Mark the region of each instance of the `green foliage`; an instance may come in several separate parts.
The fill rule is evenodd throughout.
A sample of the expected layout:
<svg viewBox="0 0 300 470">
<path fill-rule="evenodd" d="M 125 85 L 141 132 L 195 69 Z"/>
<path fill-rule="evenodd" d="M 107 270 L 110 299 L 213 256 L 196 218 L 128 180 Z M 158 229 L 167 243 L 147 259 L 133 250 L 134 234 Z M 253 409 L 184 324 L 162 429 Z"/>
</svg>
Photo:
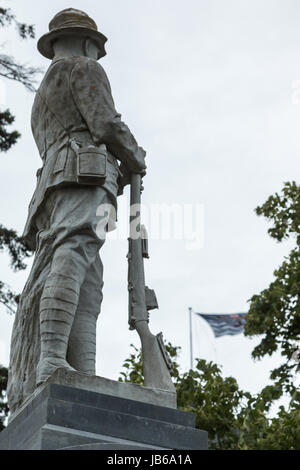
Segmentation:
<svg viewBox="0 0 300 470">
<path fill-rule="evenodd" d="M 228 449 L 235 448 L 238 439 L 237 424 L 237 417 L 240 411 L 242 402 L 250 394 L 245 394 L 239 390 L 236 380 L 232 378 L 222 378 L 220 368 L 215 364 L 201 360 L 197 361 L 196 369 L 182 374 L 177 361 L 181 347 L 174 347 L 169 343 L 165 345 L 168 352 L 172 359 L 173 367 L 172 378 L 176 388 L 178 408 L 184 411 L 193 412 L 196 416 L 196 427 L 200 429 L 204 429 L 208 431 L 209 437 L 211 443 L 210 447 L 215 448 Z M 135 346 L 131 345 L 134 351 L 124 363 L 125 372 L 121 372 L 119 380 L 143 385 L 144 381 L 142 366 L 142 361 L 141 352 Z"/>
<path fill-rule="evenodd" d="M 4 421 L 6 418 L 8 414 L 9 409 L 6 400 L 6 391 L 8 375 L 8 369 L 0 365 L 0 430 L 1 432 L 4 428 Z"/>
<path fill-rule="evenodd" d="M 281 406 L 276 416 L 271 419 L 267 419 L 266 412 L 272 403 L 273 399 L 277 399 L 281 394 L 280 388 L 273 386 L 268 386 L 256 397 L 252 397 L 244 411 L 244 416 L 241 420 L 241 431 L 238 444 L 240 449 L 245 450 L 249 449 L 262 450 L 300 450 L 300 413 L 299 392 L 295 393 L 291 400 L 288 410 Z"/>
<path fill-rule="evenodd" d="M 16 231 L 11 229 L 7 229 L 0 224 L 0 252 L 7 250 L 11 260 L 11 266 L 14 271 L 24 270 L 27 267 L 23 260 L 30 256 L 31 256 L 32 252 L 28 248 L 23 239 L 17 235 Z M 4 304 L 10 313 L 15 313 L 17 305 L 19 299 L 19 295 L 14 294 L 6 284 L 0 281 L 0 303 Z"/>
<path fill-rule="evenodd" d="M 280 242 L 293 236 L 298 237 L 298 244 L 299 246 L 300 226 L 300 186 L 295 182 L 288 182 L 284 184 L 281 195 L 277 193 L 269 197 L 267 201 L 261 206 L 256 208 L 257 215 L 262 215 L 270 221 L 272 221 L 273 225 L 268 231 L 271 237 Z"/>
<path fill-rule="evenodd" d="M 250 301 L 250 307 L 245 326 L 245 335 L 252 337 L 256 335 L 262 335 L 261 343 L 252 352 L 253 358 L 261 358 L 267 355 L 271 355 L 280 348 L 285 362 L 278 368 L 272 371 L 271 378 L 276 381 L 277 386 L 281 386 L 282 392 L 293 393 L 295 372 L 299 371 L 299 361 L 294 361 L 295 353 L 300 343 L 300 217 L 300 187 L 295 182 L 285 184 L 281 195 L 277 194 L 268 198 L 265 204 L 256 209 L 257 215 L 264 215 L 273 225 L 268 231 L 271 237 L 280 242 L 287 239 L 295 240 L 296 245 L 285 259 L 282 264 L 274 273 L 274 280 L 267 289 L 263 290 L 260 294 L 253 296 Z"/>
<path fill-rule="evenodd" d="M 207 430 L 210 442 L 210 448 L 215 449 L 229 449 L 236 448 L 238 437 L 238 417 L 242 406 L 248 395 L 239 389 L 238 385 L 235 379 L 231 377 L 223 378 L 219 366 L 211 362 L 207 362 L 204 360 L 198 360 L 195 369 L 181 375 L 175 383 L 177 392 L 178 402 L 178 407 L 183 410 L 193 412 L 196 417 L 196 428 Z"/>
<path fill-rule="evenodd" d="M 213 363 L 198 359 L 195 369 L 184 373 L 180 372 L 177 360 L 180 348 L 167 343 L 166 348 L 172 358 L 174 366 L 173 381 L 176 388 L 178 408 L 184 411 L 193 412 L 196 418 L 196 428 L 208 431 L 210 449 L 231 450 L 291 450 L 295 449 L 300 450 L 300 436 L 299 405 L 300 393 L 294 393 L 288 412 L 282 406 L 277 416 L 271 419 L 268 414 L 274 402 L 282 396 L 281 388 L 275 385 L 266 386 L 258 395 L 253 395 L 240 389 L 235 379 L 231 377 L 223 377 L 219 366 Z M 126 370 L 121 372 L 119 381 L 136 383 L 140 385 L 144 384 L 141 351 L 131 344 L 134 351 L 124 363 L 123 368 Z"/>
<path fill-rule="evenodd" d="M 0 112 L 0 151 L 5 152 L 11 148 L 17 141 L 21 134 L 17 131 L 8 132 L 6 128 L 13 123 L 15 119 L 7 109 L 6 111 L 2 112 Z"/>
<path fill-rule="evenodd" d="M 129 358 L 124 361 L 123 366 L 124 371 L 121 371 L 119 379 L 120 382 L 133 383 L 140 385 L 143 385 L 144 383 L 143 371 L 142 356 L 141 350 L 139 350 L 132 344 L 130 345 L 134 352 L 130 354 Z"/>
<path fill-rule="evenodd" d="M 120 382 L 129 382 L 134 383 L 140 385 L 144 384 L 143 368 L 142 357 L 142 352 L 132 344 L 130 345 L 133 350 L 128 359 L 124 360 L 123 367 L 125 370 L 121 371 L 119 379 Z M 165 345 L 168 353 L 172 360 L 173 365 L 173 369 L 171 375 L 176 381 L 179 377 L 179 365 L 176 360 L 180 351 L 181 347 L 174 347 L 169 343 Z"/>
<path fill-rule="evenodd" d="M 23 261 L 26 258 L 31 255 L 31 252 L 25 243 L 22 237 L 18 236 L 15 230 L 5 228 L 0 223 L 0 252 L 5 249 L 7 250 L 11 260 L 11 266 L 15 271 L 22 270 L 26 268 L 26 266 Z"/>
<path fill-rule="evenodd" d="M 261 341 L 252 354 L 254 358 L 261 358 L 267 355 L 271 355 L 280 348 L 282 356 L 286 361 L 271 373 L 272 384 L 267 386 L 255 396 L 241 390 L 233 377 L 222 377 L 220 368 L 215 364 L 198 359 L 195 370 L 181 374 L 176 361 L 173 380 L 177 390 L 178 406 L 182 410 L 194 412 L 196 419 L 196 427 L 207 430 L 211 449 L 269 450 L 300 450 L 300 393 L 295 386 L 295 375 L 300 369 L 299 347 L 300 343 L 300 188 L 294 181 L 284 185 L 282 193 L 269 197 L 266 203 L 256 209 L 256 214 L 265 216 L 272 224 L 268 231 L 271 237 L 280 242 L 288 239 L 295 240 L 295 246 L 279 268 L 274 273 L 274 280 L 269 287 L 250 299 L 250 308 L 245 327 L 245 334 L 249 336 L 262 335 Z M 143 384 L 141 353 L 135 348 L 135 352 L 125 361 L 126 373 L 119 379 Z M 269 418 L 272 407 L 284 394 L 291 398 L 288 410 L 281 406 L 276 416 Z M 166 347 L 175 362 L 180 348 L 172 347 L 169 343 Z"/>
</svg>

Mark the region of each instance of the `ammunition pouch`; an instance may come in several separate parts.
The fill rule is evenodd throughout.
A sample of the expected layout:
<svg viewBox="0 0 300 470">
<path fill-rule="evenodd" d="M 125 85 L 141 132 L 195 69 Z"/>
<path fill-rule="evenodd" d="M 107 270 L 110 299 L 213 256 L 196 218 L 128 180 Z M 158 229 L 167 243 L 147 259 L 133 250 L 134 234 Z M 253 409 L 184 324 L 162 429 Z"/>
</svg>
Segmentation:
<svg viewBox="0 0 300 470">
<path fill-rule="evenodd" d="M 79 184 L 90 185 L 103 185 L 105 181 L 107 173 L 107 151 L 106 147 L 103 143 L 98 147 L 91 145 L 86 145 L 80 146 L 76 140 L 72 138 L 71 142 L 71 146 L 76 154 L 77 162 L 77 181 Z"/>
</svg>

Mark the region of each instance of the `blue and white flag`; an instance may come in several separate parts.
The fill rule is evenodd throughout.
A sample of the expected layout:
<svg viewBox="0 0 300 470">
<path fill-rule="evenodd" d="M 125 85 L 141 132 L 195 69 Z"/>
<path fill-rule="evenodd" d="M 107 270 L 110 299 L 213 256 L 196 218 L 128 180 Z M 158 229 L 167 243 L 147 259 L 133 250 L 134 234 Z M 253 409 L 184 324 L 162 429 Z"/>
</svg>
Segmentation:
<svg viewBox="0 0 300 470">
<path fill-rule="evenodd" d="M 243 332 L 246 319 L 247 313 L 227 314 L 205 314 L 194 312 L 202 318 L 209 324 L 213 331 L 215 338 L 227 335 L 235 335 L 239 334 Z"/>
</svg>

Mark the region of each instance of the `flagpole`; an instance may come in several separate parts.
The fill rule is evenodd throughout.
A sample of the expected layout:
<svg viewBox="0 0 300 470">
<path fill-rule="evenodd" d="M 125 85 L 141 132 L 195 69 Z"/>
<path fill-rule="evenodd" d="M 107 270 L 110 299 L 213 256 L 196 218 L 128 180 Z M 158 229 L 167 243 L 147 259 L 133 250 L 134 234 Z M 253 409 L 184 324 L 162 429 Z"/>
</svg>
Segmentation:
<svg viewBox="0 0 300 470">
<path fill-rule="evenodd" d="M 193 367 L 193 345 L 192 328 L 192 307 L 189 307 L 189 320 L 190 344 L 190 368 L 192 371 Z"/>
</svg>

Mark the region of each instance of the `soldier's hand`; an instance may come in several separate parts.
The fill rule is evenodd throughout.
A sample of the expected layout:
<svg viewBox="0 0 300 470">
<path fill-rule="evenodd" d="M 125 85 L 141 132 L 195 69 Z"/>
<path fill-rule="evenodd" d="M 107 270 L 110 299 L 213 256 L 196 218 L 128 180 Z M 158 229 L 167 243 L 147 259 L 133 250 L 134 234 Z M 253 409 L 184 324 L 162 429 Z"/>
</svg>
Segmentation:
<svg viewBox="0 0 300 470">
<path fill-rule="evenodd" d="M 138 151 L 135 156 L 136 158 L 136 169 L 133 169 L 135 170 L 131 172 L 139 173 L 143 176 L 142 177 L 146 175 L 146 169 L 147 167 L 145 162 L 146 152 L 142 147 L 138 147 Z"/>
<path fill-rule="evenodd" d="M 142 147 L 138 147 L 137 153 L 135 154 L 136 160 L 134 167 L 131 164 L 130 168 L 126 163 L 122 162 L 119 168 L 121 174 L 120 174 L 118 182 L 119 188 L 118 195 L 123 194 L 123 188 L 131 183 L 131 175 L 134 173 L 142 174 L 141 175 L 143 178 L 146 174 L 146 162 L 145 164 L 146 151 Z"/>
</svg>

